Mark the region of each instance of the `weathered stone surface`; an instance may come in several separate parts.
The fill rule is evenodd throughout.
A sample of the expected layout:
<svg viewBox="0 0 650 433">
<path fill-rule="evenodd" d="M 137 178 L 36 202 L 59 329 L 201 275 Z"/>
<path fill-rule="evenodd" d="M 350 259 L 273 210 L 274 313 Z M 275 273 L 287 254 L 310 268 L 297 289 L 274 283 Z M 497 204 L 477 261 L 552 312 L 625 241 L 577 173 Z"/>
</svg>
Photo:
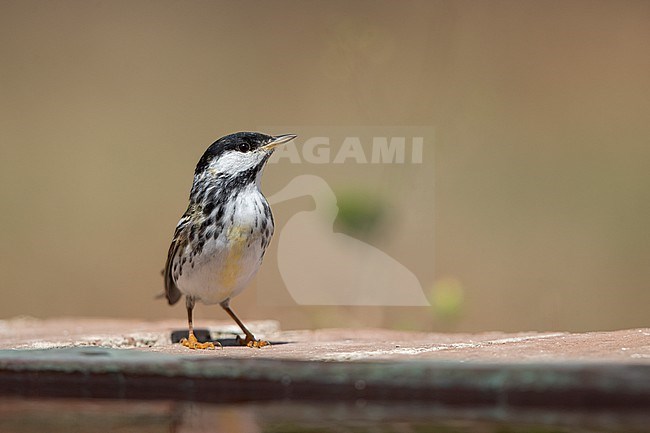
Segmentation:
<svg viewBox="0 0 650 433">
<path fill-rule="evenodd" d="M 186 330 L 186 324 L 181 321 L 144 322 L 138 321 L 87 319 L 63 319 L 42 321 L 31 319 L 0 321 L 0 349 L 43 349 L 94 346 L 113 348 L 130 348 L 143 351 L 188 356 L 203 356 L 223 358 L 315 360 L 334 361 L 391 360 L 446 360 L 463 362 L 476 361 L 518 363 L 527 362 L 560 363 L 569 361 L 650 364 L 650 329 L 639 329 L 578 334 L 558 332 L 531 332 L 511 334 L 492 332 L 477 334 L 444 334 L 394 331 L 377 329 L 338 329 L 281 331 L 275 321 L 251 322 L 247 324 L 257 337 L 269 340 L 274 345 L 258 350 L 234 346 L 234 337 L 239 329 L 229 322 L 204 322 L 214 338 L 222 342 L 224 348 L 211 351 L 191 351 L 177 344 L 171 344 L 171 333 L 175 330 Z"/>
</svg>

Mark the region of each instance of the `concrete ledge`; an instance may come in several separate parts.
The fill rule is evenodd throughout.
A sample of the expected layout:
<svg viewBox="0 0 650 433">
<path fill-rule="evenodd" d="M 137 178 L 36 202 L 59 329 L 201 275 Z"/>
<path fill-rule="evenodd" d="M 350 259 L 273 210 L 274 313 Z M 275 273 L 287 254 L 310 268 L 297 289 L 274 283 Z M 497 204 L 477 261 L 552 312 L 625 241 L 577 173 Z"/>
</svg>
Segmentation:
<svg viewBox="0 0 650 433">
<path fill-rule="evenodd" d="M 394 332 L 382 330 L 335 330 L 282 332 L 271 322 L 252 324 L 261 336 L 283 344 L 261 349 L 230 347 L 208 351 L 190 351 L 171 342 L 170 334 L 183 323 L 69 320 L 65 321 L 14 321 L 1 323 L 4 350 L 0 350 L 0 395 L 9 396 L 157 400 L 164 399 L 211 402 L 264 401 L 291 399 L 305 401 L 379 401 L 428 402 L 456 407 L 510 409 L 514 408 L 595 411 L 602 409 L 646 412 L 650 405 L 650 334 L 647 329 L 585 334 L 549 333 L 457 335 Z M 226 343 L 231 340 L 227 326 L 213 323 L 210 332 Z"/>
</svg>

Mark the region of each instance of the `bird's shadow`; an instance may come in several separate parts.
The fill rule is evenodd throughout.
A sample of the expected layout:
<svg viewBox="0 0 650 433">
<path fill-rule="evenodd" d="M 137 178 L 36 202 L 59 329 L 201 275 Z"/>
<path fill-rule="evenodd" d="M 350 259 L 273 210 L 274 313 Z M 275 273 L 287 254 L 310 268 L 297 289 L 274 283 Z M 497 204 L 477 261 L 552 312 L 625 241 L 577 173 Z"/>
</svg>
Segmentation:
<svg viewBox="0 0 650 433">
<path fill-rule="evenodd" d="M 242 347 L 238 342 L 236 337 L 230 338 L 221 338 L 213 339 L 210 330 L 203 328 L 194 328 L 194 334 L 198 341 L 203 342 L 209 342 L 218 343 L 223 347 Z M 172 344 L 178 344 L 182 338 L 188 338 L 188 329 L 182 330 L 173 330 L 171 334 L 171 340 Z M 278 345 L 289 344 L 292 342 L 286 341 L 270 341 L 271 346 Z"/>
</svg>

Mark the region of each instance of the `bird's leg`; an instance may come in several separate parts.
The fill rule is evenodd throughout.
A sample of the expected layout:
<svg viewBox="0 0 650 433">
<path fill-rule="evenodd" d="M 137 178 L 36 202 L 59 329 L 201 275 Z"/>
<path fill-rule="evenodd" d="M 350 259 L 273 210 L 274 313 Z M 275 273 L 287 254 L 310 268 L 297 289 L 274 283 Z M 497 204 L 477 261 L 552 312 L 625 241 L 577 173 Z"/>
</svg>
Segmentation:
<svg viewBox="0 0 650 433">
<path fill-rule="evenodd" d="M 188 319 L 188 338 L 184 338 L 179 341 L 184 346 L 190 349 L 214 349 L 215 345 L 211 342 L 200 343 L 196 338 L 193 332 L 193 310 L 195 302 L 193 298 L 189 296 L 186 296 L 186 304 Z"/>
<path fill-rule="evenodd" d="M 222 307 L 238 325 L 245 334 L 245 339 L 243 339 L 239 336 L 237 336 L 237 342 L 241 345 L 249 347 L 255 347 L 259 348 L 270 345 L 269 341 L 259 340 L 255 339 L 254 335 L 249 331 L 241 321 L 235 314 L 229 306 L 229 301 L 227 300 L 220 304 Z"/>
</svg>

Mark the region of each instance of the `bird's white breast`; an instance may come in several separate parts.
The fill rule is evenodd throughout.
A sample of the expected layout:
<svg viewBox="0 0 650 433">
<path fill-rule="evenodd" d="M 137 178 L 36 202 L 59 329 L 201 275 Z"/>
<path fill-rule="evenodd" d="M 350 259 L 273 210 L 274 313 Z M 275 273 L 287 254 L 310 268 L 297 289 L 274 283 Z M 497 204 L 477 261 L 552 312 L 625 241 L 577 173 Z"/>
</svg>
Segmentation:
<svg viewBox="0 0 650 433">
<path fill-rule="evenodd" d="M 223 216 L 220 220 L 223 224 L 221 229 L 206 240 L 201 252 L 196 255 L 192 262 L 185 263 L 176 283 L 181 292 L 194 297 L 207 304 L 220 303 L 240 293 L 256 274 L 259 269 L 266 248 L 273 232 L 272 218 L 265 217 L 268 205 L 256 185 L 252 184 L 224 202 Z M 191 241 L 186 248 L 192 248 Z"/>
</svg>

